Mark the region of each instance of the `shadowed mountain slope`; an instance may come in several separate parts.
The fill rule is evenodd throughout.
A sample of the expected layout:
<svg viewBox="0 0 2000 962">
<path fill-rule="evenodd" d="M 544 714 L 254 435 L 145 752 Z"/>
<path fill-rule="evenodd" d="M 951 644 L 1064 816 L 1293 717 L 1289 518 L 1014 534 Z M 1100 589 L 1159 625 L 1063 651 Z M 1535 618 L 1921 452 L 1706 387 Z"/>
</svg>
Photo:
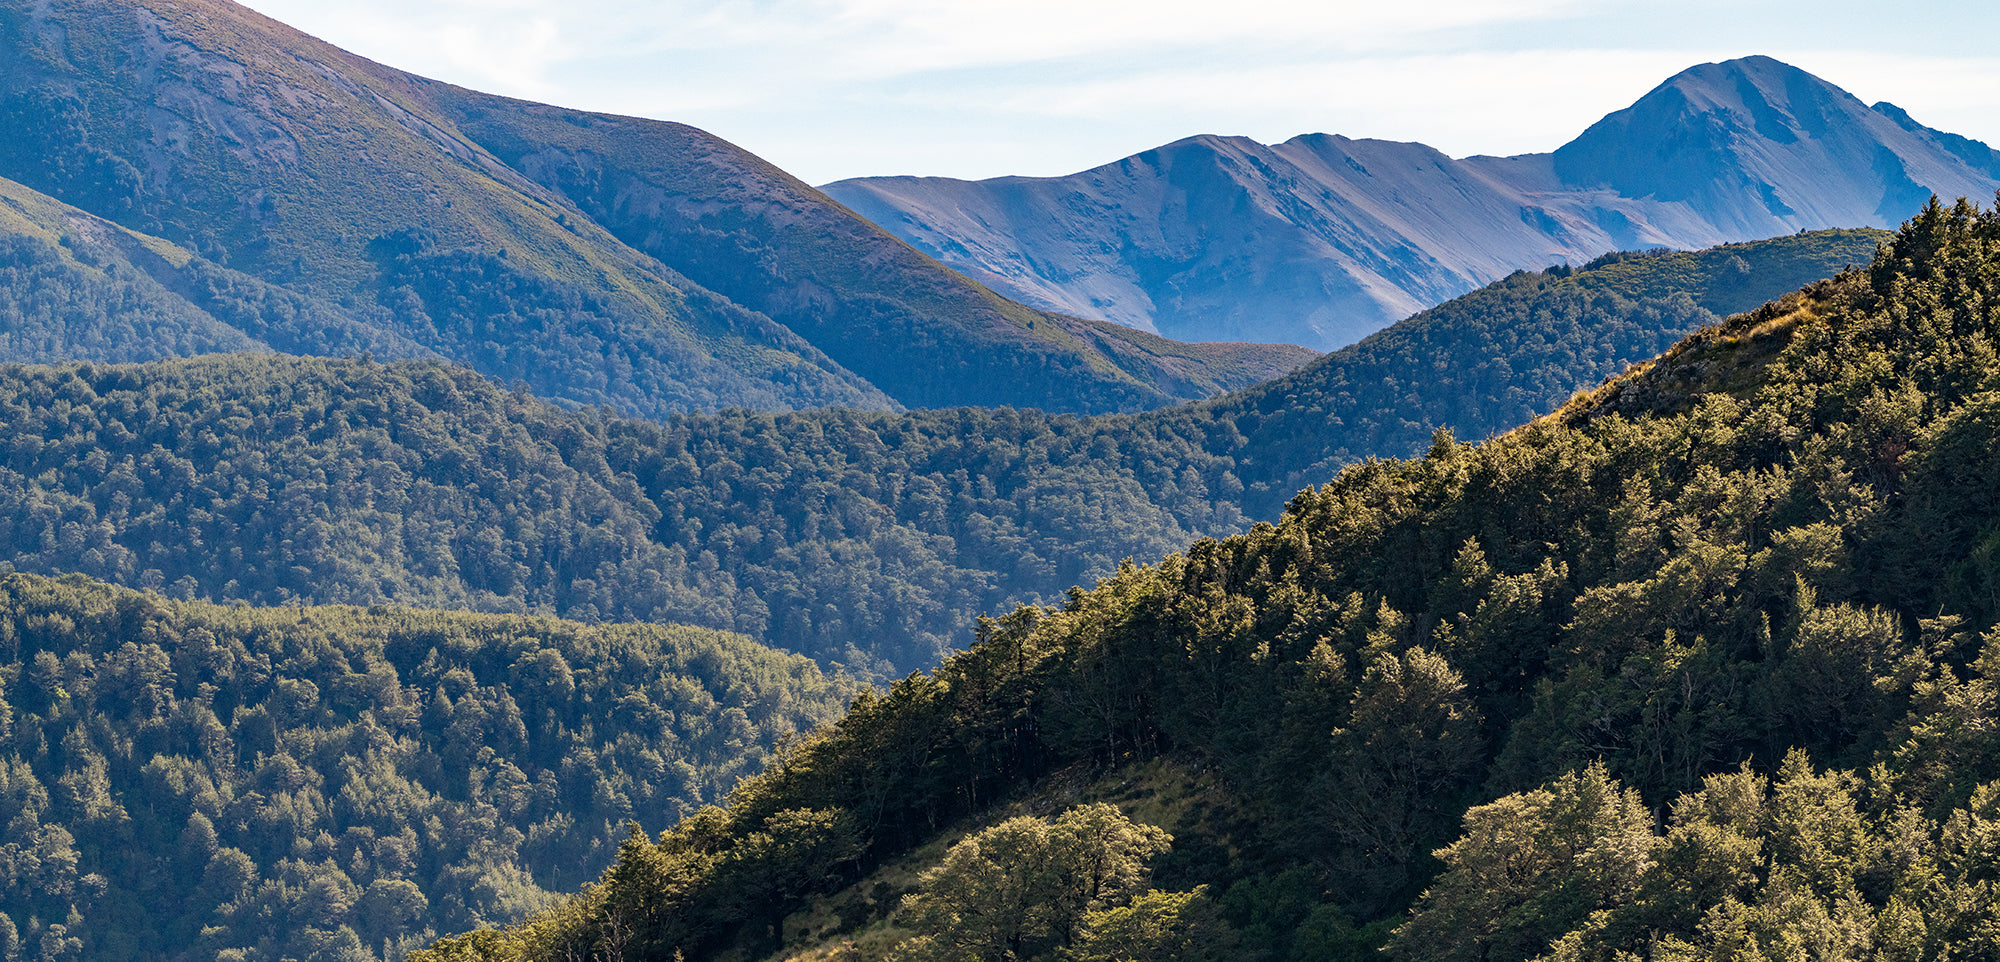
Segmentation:
<svg viewBox="0 0 2000 962">
<path fill-rule="evenodd" d="M 1426 146 L 1313 134 L 1270 146 L 1239 137 L 1197 136 L 1066 178 L 1008 177 L 979 182 L 907 177 L 858 178 L 826 186 L 828 193 L 939 259 L 1031 304 L 1154 330 L 1173 338 L 1288 341 L 1325 350 L 1349 344 L 1390 322 L 1521 269 L 1584 261 L 1611 250 L 1653 247 L 1698 248 L 1809 229 L 1896 225 L 1931 195 L 1986 197 L 2000 187 L 2000 157 L 1982 143 L 1924 128 L 1891 104 L 1868 106 L 1816 77 L 1768 58 L 1754 57 L 1686 70 L 1552 154 L 1452 159 Z"/>
<path fill-rule="evenodd" d="M 1057 410 L 1129 409 L 1214 394 L 1283 373 L 1314 355 L 1286 345 L 1182 344 L 1134 333 L 1122 326 L 1041 313 L 1001 297 L 930 259 L 760 158 L 690 126 L 564 110 L 435 84 L 430 94 L 465 132 L 526 175 L 569 200 L 629 246 L 677 267 L 693 280 L 792 328 L 843 364 L 912 406 L 1007 404 Z"/>
<path fill-rule="evenodd" d="M 16 133 L 0 151 L 0 174 L 102 217 L 166 239 L 228 267 L 329 300 L 369 303 L 399 335 L 500 378 L 525 380 L 550 397 L 650 411 L 738 403 L 780 408 L 814 403 L 885 404 L 889 401 L 785 330 L 632 255 L 595 225 L 571 220 L 551 196 L 436 122 L 415 78 L 375 65 L 222 0 L 160 5 L 87 1 L 0 7 L 0 44 L 15 52 L 0 80 L 0 107 Z"/>
<path fill-rule="evenodd" d="M 378 325 L 381 315 L 349 310 L 215 264 L 169 242 L 124 228 L 10 181 L 0 180 L 0 345 L 0 355 L 9 360 L 48 363 L 75 360 L 122 362 L 233 351 L 270 350 L 303 354 L 373 354 L 388 358 L 435 358 L 437 354 Z"/>
<path fill-rule="evenodd" d="M 0 147 L 0 176 L 245 274 L 337 306 L 366 324 L 500 380 L 522 380 L 547 397 L 650 414 L 684 409 L 1003 404 L 1085 411 L 1140 410 L 1278 375 L 1309 355 L 1293 347 L 1169 345 L 1096 332 L 1095 324 L 1055 318 L 1004 300 L 929 260 L 756 158 L 692 128 L 562 111 L 469 93 L 371 63 L 225 1 L 70 0 L 0 5 L 0 118 L 12 133 Z M 610 171 L 588 185 L 565 171 Z"/>
</svg>

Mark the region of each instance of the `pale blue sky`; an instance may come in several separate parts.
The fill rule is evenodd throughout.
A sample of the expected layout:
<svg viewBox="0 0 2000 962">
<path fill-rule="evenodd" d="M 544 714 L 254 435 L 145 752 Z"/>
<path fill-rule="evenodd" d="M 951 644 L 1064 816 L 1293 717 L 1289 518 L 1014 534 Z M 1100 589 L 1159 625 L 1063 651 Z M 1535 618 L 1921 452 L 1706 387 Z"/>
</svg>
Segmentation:
<svg viewBox="0 0 2000 962">
<path fill-rule="evenodd" d="M 1309 131 L 1422 142 L 1456 156 L 1549 151 L 1688 65 L 1752 54 L 1768 54 L 1813 72 L 1867 101 L 1890 100 L 1925 124 L 1992 142 L 2000 141 L 2000 3 L 1816 0 L 1643 2 L 1556 0 L 1332 0 L 1153 0 L 1143 3 L 1100 0 L 481 0 L 249 0 L 252 8 L 388 65 L 479 89 L 567 106 L 688 122 L 734 141 L 812 183 L 876 173 L 971 177 L 1066 174 L 1197 133 L 1243 134 L 1270 143 Z"/>
</svg>

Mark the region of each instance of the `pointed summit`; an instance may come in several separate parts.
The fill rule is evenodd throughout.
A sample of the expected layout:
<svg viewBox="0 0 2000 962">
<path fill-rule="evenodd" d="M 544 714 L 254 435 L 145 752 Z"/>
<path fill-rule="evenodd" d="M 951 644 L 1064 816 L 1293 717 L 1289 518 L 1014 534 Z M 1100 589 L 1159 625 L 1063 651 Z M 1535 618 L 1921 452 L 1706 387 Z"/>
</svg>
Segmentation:
<svg viewBox="0 0 2000 962">
<path fill-rule="evenodd" d="M 1609 115 L 1553 154 L 1555 173 L 1566 185 L 1579 188 L 1610 188 L 1627 197 L 1681 205 L 1728 232 L 1759 237 L 1808 226 L 1899 222 L 1932 194 L 1982 196 L 1990 190 L 1992 161 L 1976 164 L 1975 150 L 1953 150 L 1899 110 L 1879 111 L 1819 77 L 1769 57 L 1755 56 L 1692 67 L 1666 81 L 1628 108 Z"/>
<path fill-rule="evenodd" d="M 1195 137 L 1067 177 L 959 181 L 940 178 L 865 178 L 827 185 L 827 193 L 932 256 L 1029 303 L 1193 339 L 1287 341 L 1336 349 L 1413 312 L 1522 269 L 1587 261 L 1610 250 L 1661 247 L 1689 249 L 1824 228 L 1893 227 L 1915 213 L 1930 196 L 1988 198 L 2000 187 L 2000 154 L 1978 141 L 1930 129 L 1889 104 L 1870 106 L 1818 77 L 1767 56 L 1698 65 L 1667 80 L 1630 107 L 1610 114 L 1555 153 L 1452 159 L 1427 146 L 1314 134 L 1267 146 L 1242 138 Z"/>
</svg>

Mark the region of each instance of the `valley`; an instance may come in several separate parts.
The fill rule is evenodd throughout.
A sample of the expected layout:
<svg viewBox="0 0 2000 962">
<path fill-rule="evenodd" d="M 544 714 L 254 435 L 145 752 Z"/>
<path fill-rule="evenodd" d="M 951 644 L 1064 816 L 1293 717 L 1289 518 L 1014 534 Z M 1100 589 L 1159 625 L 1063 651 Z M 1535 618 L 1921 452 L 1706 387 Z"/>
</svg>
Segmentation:
<svg viewBox="0 0 2000 962">
<path fill-rule="evenodd" d="M 1275 517 L 1289 499 L 1356 460 L 1420 453 L 1440 427 L 1470 439 L 1496 434 L 1649 357 L 1733 307 L 1778 294 L 1869 259 L 1881 233 L 1827 232 L 1692 253 L 1610 260 L 1582 270 L 1519 275 L 1407 321 L 1285 378 L 1193 406 L 1089 419 L 1029 410 L 684 414 L 659 422 L 564 409 L 438 361 L 384 362 L 238 354 L 142 364 L 0 369 L 0 413 L 15 430 L 0 468 L 0 536 L 15 546 L 11 563 L 27 572 L 80 574 L 180 597 L 270 605 L 399 603 L 612 620 L 661 620 L 743 632 L 768 644 L 888 678 L 929 667 L 970 638 L 978 615 L 1058 600 L 1064 590 L 1113 573 L 1123 559 L 1159 557 L 1200 537 L 1229 535 Z"/>
</svg>

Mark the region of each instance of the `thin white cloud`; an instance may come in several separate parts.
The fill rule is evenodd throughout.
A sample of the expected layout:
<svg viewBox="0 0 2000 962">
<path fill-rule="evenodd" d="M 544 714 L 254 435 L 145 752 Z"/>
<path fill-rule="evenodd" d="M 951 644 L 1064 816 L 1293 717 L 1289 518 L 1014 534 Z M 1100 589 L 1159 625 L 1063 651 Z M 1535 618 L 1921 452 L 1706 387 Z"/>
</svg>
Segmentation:
<svg viewBox="0 0 2000 962">
<path fill-rule="evenodd" d="M 2000 63 L 1977 50 L 1941 57 L 1926 47 L 1872 50 L 1880 32 L 1798 19 L 1797 0 L 1742 7 L 1703 0 L 1670 16 L 1641 0 L 1406 0 L 1399 2 L 1016 0 L 996 4 L 920 0 L 420 0 L 251 0 L 259 10 L 392 66 L 500 93 L 574 106 L 695 123 L 723 135 L 813 182 L 874 173 L 924 173 L 968 177 L 1067 173 L 1196 133 L 1238 133 L 1271 142 L 1309 131 L 1424 142 L 1454 155 L 1547 151 L 1690 64 L 1760 51 L 1785 59 L 1869 98 L 1895 101 L 1925 123 L 1973 136 L 2000 137 Z M 1730 50 L 1686 20 L 1730 16 Z"/>
<path fill-rule="evenodd" d="M 1201 0 L 1164 0 L 1143 4 L 1120 0 L 1011 0 L 1005 4 L 937 2 L 933 0 L 728 0 L 724 2 L 617 0 L 354 0 L 331 6 L 312 0 L 252 0 L 259 11 L 365 53 L 397 55 L 408 70 L 455 68 L 506 81 L 510 72 L 542 73 L 558 54 L 581 66 L 598 59 L 621 61 L 652 54 L 700 52 L 705 63 L 726 55 L 739 65 L 716 80 L 733 80 L 774 69 L 786 75 L 838 80 L 880 79 L 941 70 L 964 70 L 1187 46 L 1230 47 L 1238 58 L 1269 50 L 1311 50 L 1322 56 L 1397 48 L 1442 30 L 1534 21 L 1578 8 L 1584 0 L 1523 0 L 1503 5 L 1484 0 L 1429 0 L 1425 2 L 1246 0 L 1224 4 Z"/>
<path fill-rule="evenodd" d="M 1399 47 L 1441 30 L 1505 21 L 1533 21 L 1573 6 L 1568 0 L 1538 0 L 1505 5 L 1478 0 L 1438 0 L 1422 4 L 1394 5 L 1377 2 L 1214 2 L 1210 0 L 1165 0 L 1144 4 L 1098 0 L 1016 0 L 1007 4 L 939 3 L 929 0 L 850 0 L 834 22 L 848 26 L 849 44 L 836 49 L 835 62 L 853 76 L 895 76 L 939 70 L 961 70 L 1086 57 L 1116 56 L 1154 50 L 1227 48 L 1230 57 L 1247 57 L 1270 51 L 1311 50 L 1320 56 Z"/>
<path fill-rule="evenodd" d="M 1206 70 L 1144 72 L 1081 84 L 1037 86 L 1014 90 L 993 104 L 998 110 L 1105 122 L 1133 112 L 1201 118 L 1209 125 L 1186 132 L 1245 133 L 1267 142 L 1309 132 L 1333 132 L 1355 137 L 1421 141 L 1453 155 L 1520 153 L 1551 150 L 1606 114 L 1625 106 L 1675 72 L 1697 61 L 1700 54 L 1684 51 L 1541 50 L 1381 57 L 1244 66 L 1229 64 Z"/>
<path fill-rule="evenodd" d="M 1441 0 L 1397 5 L 1351 1 L 1249 0 L 1221 5 L 1207 0 L 1163 0 L 1142 4 L 1118 0 L 1012 0 L 1006 3 L 941 3 L 934 0 L 777 0 L 770 2 L 628 4 L 600 0 L 598 5 L 637 18 L 654 30 L 624 33 L 628 40 L 659 49 L 743 47 L 785 57 L 787 47 L 823 44 L 825 57 L 870 75 L 1012 64 L 1197 43 L 1279 47 L 1312 44 L 1324 50 L 1361 50 L 1397 45 L 1438 31 L 1505 22 L 1529 22 L 1581 7 L 1583 0 L 1524 0 L 1506 5 L 1483 0 Z"/>
<path fill-rule="evenodd" d="M 536 17 L 494 24 L 458 22 L 443 24 L 436 32 L 437 52 L 460 72 L 508 87 L 510 92 L 522 92 L 537 96 L 559 95 L 566 91 L 551 83 L 548 75 L 553 67 L 575 57 L 574 49 L 563 41 L 558 23 L 550 17 Z"/>
<path fill-rule="evenodd" d="M 396 68 L 497 93 L 534 98 L 575 96 L 586 92 L 552 83 L 549 76 L 564 64 L 582 58 L 576 45 L 566 42 L 564 19 L 544 0 L 354 0 L 339 4 L 321 4 L 296 0 L 269 0 L 251 4 L 259 12 L 344 48 Z"/>
</svg>

